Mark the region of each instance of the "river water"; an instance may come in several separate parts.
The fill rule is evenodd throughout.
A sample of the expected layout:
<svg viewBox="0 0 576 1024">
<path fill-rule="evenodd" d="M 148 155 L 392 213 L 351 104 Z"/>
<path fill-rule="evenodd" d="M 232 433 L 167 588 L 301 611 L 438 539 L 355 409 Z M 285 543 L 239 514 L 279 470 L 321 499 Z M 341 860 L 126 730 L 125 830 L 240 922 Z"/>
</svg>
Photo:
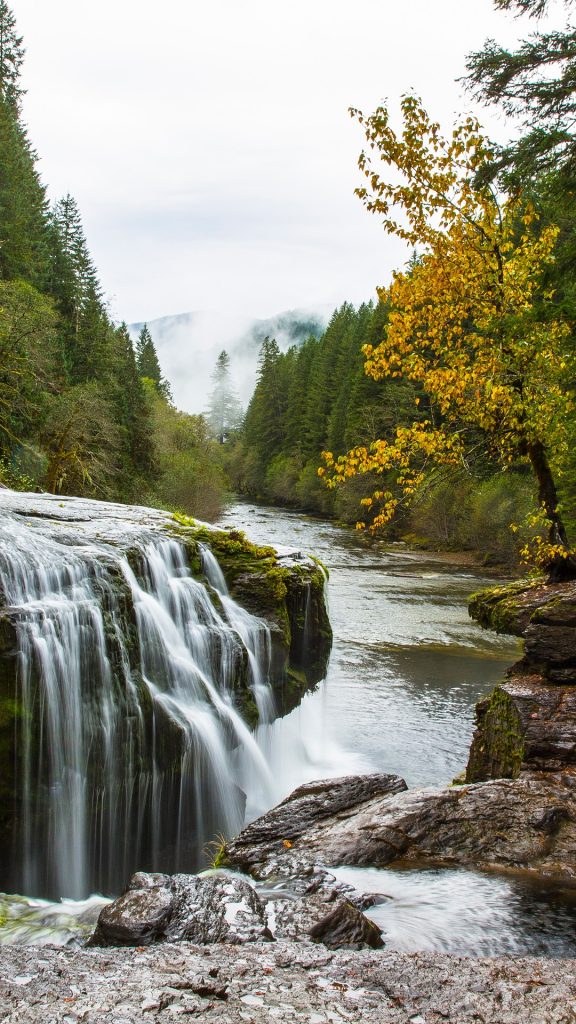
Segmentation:
<svg viewBox="0 0 576 1024">
<path fill-rule="evenodd" d="M 286 795 L 298 781 L 323 770 L 329 774 L 384 771 L 401 775 L 411 787 L 449 783 L 465 766 L 473 727 L 474 707 L 519 656 L 520 642 L 485 631 L 467 616 L 467 600 L 473 591 L 495 583 L 467 567 L 451 563 L 445 556 L 416 552 L 401 545 L 386 545 L 366 539 L 354 531 L 288 511 L 237 503 L 226 512 L 219 525 L 240 528 L 258 542 L 296 546 L 320 558 L 329 570 L 329 611 L 335 638 L 327 680 L 286 719 L 275 726 L 275 742 L 286 755 L 288 751 L 283 742 L 296 734 L 302 737 L 301 764 L 285 765 L 275 774 L 283 779 Z"/>
<path fill-rule="evenodd" d="M 237 503 L 222 516 L 221 526 L 241 528 L 252 538 L 265 543 L 294 545 L 320 558 L 329 570 L 329 604 L 334 643 L 327 679 L 294 712 L 270 728 L 270 755 L 283 796 L 304 780 L 357 772 L 392 772 L 400 775 L 412 786 L 448 784 L 465 766 L 474 720 L 474 707 L 520 655 L 520 642 L 482 629 L 467 616 L 469 594 L 495 581 L 445 556 L 413 551 L 402 545 L 385 545 L 338 526 L 292 512 Z M 498 875 L 465 870 L 383 870 L 343 867 L 334 873 L 362 892 L 383 893 L 383 902 L 366 912 L 381 927 L 387 947 L 407 951 L 428 950 L 480 956 L 521 955 L 576 956 L 576 888 L 519 875 Z"/>
<path fill-rule="evenodd" d="M 275 790 L 264 797 L 257 783 L 248 793 L 247 818 L 254 818 L 306 780 L 361 772 L 394 772 L 405 778 L 409 786 L 445 785 L 464 768 L 473 725 L 474 706 L 519 656 L 519 643 L 481 629 L 467 617 L 466 605 L 470 593 L 493 582 L 474 569 L 444 556 L 412 551 L 402 545 L 384 545 L 338 526 L 291 512 L 240 503 L 229 508 L 218 525 L 243 529 L 253 541 L 296 547 L 319 557 L 330 571 L 329 601 L 334 643 L 327 679 L 288 716 L 258 730 L 256 739 L 270 767 Z M 439 950 L 473 955 L 528 954 L 576 957 L 576 889 L 549 882 L 463 870 L 400 871 L 341 867 L 336 875 L 362 891 L 382 894 L 382 902 L 368 912 L 382 930 L 387 947 L 402 950 Z M 58 903 L 14 897 L 0 898 L 0 942 L 77 942 L 91 931 L 103 898 Z"/>
</svg>

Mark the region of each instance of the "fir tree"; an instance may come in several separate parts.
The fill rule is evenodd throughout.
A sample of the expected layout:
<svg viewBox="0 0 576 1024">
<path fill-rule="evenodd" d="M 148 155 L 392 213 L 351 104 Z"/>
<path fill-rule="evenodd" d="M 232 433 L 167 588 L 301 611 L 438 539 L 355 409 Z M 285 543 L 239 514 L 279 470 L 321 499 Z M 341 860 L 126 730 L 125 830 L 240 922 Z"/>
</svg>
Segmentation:
<svg viewBox="0 0 576 1024">
<path fill-rule="evenodd" d="M 231 382 L 230 369 L 230 358 L 224 349 L 218 357 L 212 377 L 213 388 L 211 394 L 207 418 L 212 431 L 217 440 L 222 444 L 227 441 L 232 431 L 238 427 L 241 421 L 242 413 L 240 403 Z"/>
<path fill-rule="evenodd" d="M 172 398 L 169 384 L 163 376 L 154 343 L 148 327 L 145 323 L 140 332 L 136 345 L 136 363 L 140 377 L 151 381 L 157 393 L 168 401 Z"/>
<path fill-rule="evenodd" d="M 17 35 L 15 18 L 5 0 L 0 0 L 0 95 L 14 110 L 18 108 L 20 97 L 23 91 L 20 86 L 20 69 L 23 62 L 24 50 L 22 46 L 22 37 Z"/>
<path fill-rule="evenodd" d="M 544 171 L 563 171 L 573 182 L 576 176 L 576 137 L 574 133 L 576 118 L 576 28 L 569 23 L 565 29 L 534 33 L 514 51 L 510 51 L 493 40 L 488 40 L 482 50 L 471 55 L 467 63 L 467 84 L 476 97 L 487 104 L 497 104 L 509 115 L 522 120 L 523 130 L 519 138 L 501 151 L 499 159 L 492 166 L 491 173 L 513 168 L 515 174 L 524 180 Z M 497 6 L 505 9 L 514 8 L 535 17 L 545 12 L 548 0 L 496 0 Z"/>
<path fill-rule="evenodd" d="M 138 372 L 134 349 L 125 324 L 123 324 L 114 332 L 114 400 L 117 411 L 116 415 L 123 432 L 123 456 L 126 476 L 130 478 L 132 470 L 136 471 L 137 476 L 145 474 L 148 482 L 156 475 L 156 465 L 152 432 L 152 416 L 143 381 Z M 127 497 L 136 496 L 128 493 Z M 140 484 L 138 478 L 135 483 Z"/>
</svg>

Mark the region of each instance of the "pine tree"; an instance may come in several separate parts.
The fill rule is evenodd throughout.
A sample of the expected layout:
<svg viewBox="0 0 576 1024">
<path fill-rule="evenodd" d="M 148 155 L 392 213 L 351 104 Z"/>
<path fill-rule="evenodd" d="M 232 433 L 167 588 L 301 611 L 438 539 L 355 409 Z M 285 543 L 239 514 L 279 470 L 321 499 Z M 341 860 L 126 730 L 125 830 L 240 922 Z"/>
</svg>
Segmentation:
<svg viewBox="0 0 576 1024">
<path fill-rule="evenodd" d="M 576 137 L 574 130 L 576 119 L 576 28 L 569 23 L 565 29 L 534 33 L 514 51 L 510 51 L 493 40 L 488 40 L 481 51 L 472 54 L 467 61 L 468 86 L 475 96 L 486 104 L 497 104 L 509 115 L 522 120 L 524 130 L 518 139 L 503 149 L 491 169 L 492 174 L 510 168 L 524 181 L 544 171 L 563 172 L 573 181 L 576 177 Z M 548 0 L 496 0 L 497 6 L 506 9 L 514 8 L 535 17 L 545 13 Z"/>
<path fill-rule="evenodd" d="M 163 376 L 154 343 L 148 327 L 145 323 L 140 332 L 136 345 L 136 363 L 140 377 L 152 381 L 155 389 L 163 398 L 170 402 L 172 399 L 170 385 Z"/>
<path fill-rule="evenodd" d="M 241 406 L 230 379 L 230 358 L 224 349 L 218 357 L 211 379 L 213 384 L 207 416 L 212 432 L 219 442 L 223 444 L 227 441 L 232 431 L 239 426 L 242 416 Z"/>
<path fill-rule="evenodd" d="M 124 322 L 114 333 L 115 364 L 114 399 L 117 410 L 117 418 L 123 430 L 125 470 L 129 477 L 134 470 L 138 474 L 145 474 L 148 482 L 156 473 L 156 469 L 152 436 L 152 416 L 143 381 L 138 371 L 134 349 Z"/>
<path fill-rule="evenodd" d="M 0 277 L 6 280 L 24 279 L 43 291 L 49 271 L 49 240 L 45 192 L 35 168 L 35 159 L 24 129 L 20 124 L 14 107 L 4 99 L 0 97 Z"/>
<path fill-rule="evenodd" d="M 0 0 L 0 97 L 16 110 L 19 105 L 19 101 L 23 91 L 20 86 L 20 69 L 23 62 L 24 50 L 22 46 L 22 38 L 16 34 L 16 24 L 14 16 L 5 0 Z"/>
<path fill-rule="evenodd" d="M 256 387 L 246 414 L 245 425 L 245 438 L 248 446 L 253 448 L 264 464 L 282 450 L 285 440 L 287 401 L 287 382 L 282 371 L 282 357 L 276 340 L 265 337 L 260 350 L 258 375 Z"/>
</svg>

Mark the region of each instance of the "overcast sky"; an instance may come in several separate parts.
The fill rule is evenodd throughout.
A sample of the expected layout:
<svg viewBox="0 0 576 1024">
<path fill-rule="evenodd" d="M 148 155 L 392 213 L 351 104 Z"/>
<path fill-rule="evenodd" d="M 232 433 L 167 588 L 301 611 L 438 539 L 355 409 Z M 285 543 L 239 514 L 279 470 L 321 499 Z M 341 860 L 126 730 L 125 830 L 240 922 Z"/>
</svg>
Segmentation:
<svg viewBox="0 0 576 1024">
<path fill-rule="evenodd" d="M 97 0 L 11 0 L 26 47 L 24 113 L 40 162 L 41 174 L 53 198 L 70 191 L 80 204 L 89 243 L 114 316 L 132 322 L 198 309 L 234 310 L 260 318 L 293 307 L 364 300 L 404 258 L 398 243 L 385 237 L 376 219 L 367 214 L 352 191 L 360 181 L 357 163 L 363 133 L 346 112 L 351 105 L 370 111 L 386 97 L 393 103 L 407 89 L 419 91 L 430 113 L 450 124 L 455 112 L 474 108 L 454 79 L 463 74 L 466 53 L 479 48 L 489 34 L 508 44 L 532 26 L 493 10 L 491 0 L 229 0 Z M 483 113 L 493 134 L 506 135 L 503 124 Z"/>
</svg>

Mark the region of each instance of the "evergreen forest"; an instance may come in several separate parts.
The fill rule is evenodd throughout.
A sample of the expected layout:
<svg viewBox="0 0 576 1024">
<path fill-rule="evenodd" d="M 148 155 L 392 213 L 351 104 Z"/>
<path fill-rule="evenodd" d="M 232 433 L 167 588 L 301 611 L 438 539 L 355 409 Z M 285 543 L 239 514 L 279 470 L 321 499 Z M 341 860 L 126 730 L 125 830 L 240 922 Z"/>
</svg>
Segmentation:
<svg viewBox="0 0 576 1024">
<path fill-rule="evenodd" d="M 576 528 L 576 433 L 574 420 L 576 280 L 576 138 L 574 134 L 576 33 L 570 24 L 562 31 L 540 31 L 538 20 L 528 40 L 512 53 L 492 40 L 468 59 L 467 89 L 481 102 L 514 116 L 523 128 L 511 144 L 498 147 L 485 138 L 475 118 L 464 118 L 444 138 L 416 96 L 402 98 L 403 133 L 395 133 L 387 107 L 380 107 L 370 116 L 350 111 L 364 129 L 367 145 L 358 162 L 367 184 L 355 190 L 367 209 L 413 248 L 413 256 L 388 286 L 377 289 L 378 300 L 355 309 L 349 303 L 336 310 L 324 335 L 282 354 L 272 338 L 262 344 L 258 381 L 232 461 L 233 485 L 240 491 L 273 502 L 297 506 L 427 546 L 474 550 L 487 562 L 515 567 L 519 561 L 573 575 L 572 546 Z M 496 0 L 496 6 L 537 18 L 548 10 L 546 0 Z"/>
<path fill-rule="evenodd" d="M 190 416 L 175 409 L 149 331 L 144 326 L 135 349 L 125 325 L 112 322 L 84 232 L 81 215 L 74 197 L 66 195 L 50 207 L 36 164 L 36 156 L 21 115 L 21 70 L 25 49 L 7 0 L 0 0 L 0 433 L 0 479 L 6 486 L 193 510 L 206 518 L 220 511 L 224 490 L 219 448 L 202 416 Z"/>
<path fill-rule="evenodd" d="M 477 100 L 515 118 L 522 128 L 507 146 L 492 145 L 473 118 L 463 119 L 445 139 L 416 96 L 402 98 L 403 133 L 396 134 L 386 106 L 369 115 L 350 111 L 365 131 L 366 147 L 360 158 L 359 200 L 413 250 L 407 265 L 366 304 L 339 306 L 322 336 L 308 336 L 284 352 L 270 336 L 262 342 L 256 387 L 244 417 L 234 390 L 233 370 L 226 351 L 218 358 L 205 417 L 177 411 L 146 325 L 134 346 L 126 325 L 113 323 L 90 252 L 77 202 L 68 194 L 50 206 L 21 110 L 23 43 L 7 0 L 0 0 L 0 480 L 7 486 L 147 504 L 214 519 L 229 492 L 303 509 L 426 546 L 479 551 L 486 562 L 516 566 L 520 551 L 526 562 L 567 557 L 576 531 L 576 430 L 574 422 L 576 281 L 576 156 L 575 113 L 576 30 L 542 31 L 537 18 L 548 10 L 546 0 L 495 0 L 496 7 L 534 17 L 534 30 L 515 52 L 492 40 L 468 58 L 467 89 Z M 402 187 L 390 183 L 382 169 L 390 164 L 403 179 Z"/>
</svg>

